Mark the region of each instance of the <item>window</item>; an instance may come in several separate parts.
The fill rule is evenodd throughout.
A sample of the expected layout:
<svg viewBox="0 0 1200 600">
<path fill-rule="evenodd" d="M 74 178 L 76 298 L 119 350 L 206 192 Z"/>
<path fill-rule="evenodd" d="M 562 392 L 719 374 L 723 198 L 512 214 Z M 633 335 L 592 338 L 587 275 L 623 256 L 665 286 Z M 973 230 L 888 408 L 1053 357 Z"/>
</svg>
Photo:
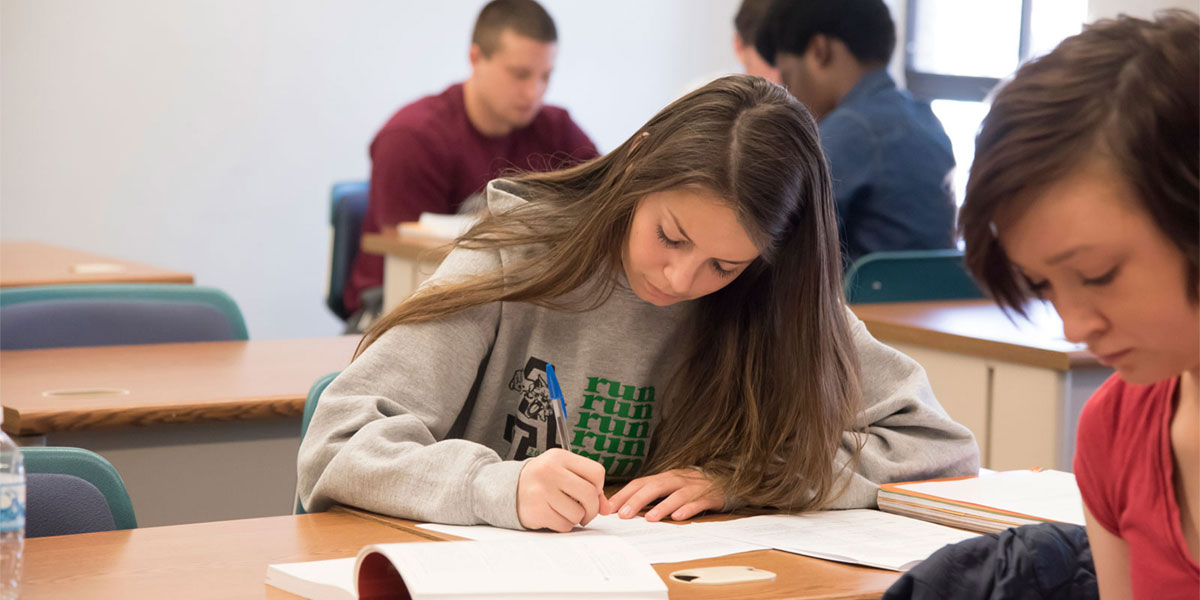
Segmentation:
<svg viewBox="0 0 1200 600">
<path fill-rule="evenodd" d="M 961 204 L 974 151 L 975 134 L 988 109 L 986 97 L 999 82 L 1012 75 L 1021 63 L 1050 51 L 1063 39 L 1079 32 L 1087 15 L 1087 0 L 907 0 L 905 74 L 907 87 L 914 96 L 930 101 L 932 109 L 941 121 L 953 145 L 957 167 L 954 174 L 956 201 Z"/>
</svg>

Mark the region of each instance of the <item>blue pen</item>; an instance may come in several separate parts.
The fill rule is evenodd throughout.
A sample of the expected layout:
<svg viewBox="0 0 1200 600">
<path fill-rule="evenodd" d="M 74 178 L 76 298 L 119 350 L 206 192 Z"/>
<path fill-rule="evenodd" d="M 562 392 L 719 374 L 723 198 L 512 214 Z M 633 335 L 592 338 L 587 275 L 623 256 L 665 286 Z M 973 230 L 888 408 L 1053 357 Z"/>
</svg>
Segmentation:
<svg viewBox="0 0 1200 600">
<path fill-rule="evenodd" d="M 567 412 L 564 399 L 560 385 L 557 379 L 553 365 L 547 363 L 546 368 L 548 390 L 550 399 L 555 416 L 557 427 L 557 436 L 560 446 L 567 451 L 572 451 L 568 441 L 567 430 Z"/>
</svg>

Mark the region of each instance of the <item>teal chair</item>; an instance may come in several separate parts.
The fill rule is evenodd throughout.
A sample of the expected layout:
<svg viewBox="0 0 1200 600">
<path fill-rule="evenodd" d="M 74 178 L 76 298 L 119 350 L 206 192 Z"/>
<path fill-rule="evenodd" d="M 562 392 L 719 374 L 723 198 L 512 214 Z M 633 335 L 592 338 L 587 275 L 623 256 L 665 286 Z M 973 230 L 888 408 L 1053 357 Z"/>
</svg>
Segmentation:
<svg viewBox="0 0 1200 600">
<path fill-rule="evenodd" d="M 245 322 L 235 300 L 216 288 L 176 284 L 82 284 L 73 285 L 25 287 L 0 289 L 0 349 L 9 350 L 40 348 L 204 341 L 247 340 L 248 336 Z"/>
<path fill-rule="evenodd" d="M 920 250 L 872 253 L 858 258 L 845 275 L 844 288 L 849 303 L 871 303 L 984 298 L 983 293 L 965 270 L 962 252 L 957 250 Z"/>
<path fill-rule="evenodd" d="M 87 481 L 98 489 L 103 495 L 107 503 L 117 529 L 134 529 L 138 527 L 130 497 L 121 476 L 116 469 L 108 460 L 96 453 L 85 449 L 70 447 L 21 447 L 26 474 L 43 473 L 69 475 Z"/>
<path fill-rule="evenodd" d="M 300 440 L 302 442 L 307 432 L 309 424 L 317 406 L 319 398 L 328 385 L 341 373 L 339 372 L 333 372 L 319 378 L 311 387 L 308 393 L 302 417 Z M 297 489 L 296 498 L 296 509 L 295 514 L 307 514 L 299 499 Z"/>
</svg>

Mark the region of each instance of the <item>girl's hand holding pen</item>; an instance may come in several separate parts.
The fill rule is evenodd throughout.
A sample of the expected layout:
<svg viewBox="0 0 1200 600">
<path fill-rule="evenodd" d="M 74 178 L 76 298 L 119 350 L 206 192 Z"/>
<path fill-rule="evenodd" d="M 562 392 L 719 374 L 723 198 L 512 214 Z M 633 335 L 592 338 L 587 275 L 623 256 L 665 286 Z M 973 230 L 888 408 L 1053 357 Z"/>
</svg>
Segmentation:
<svg viewBox="0 0 1200 600">
<path fill-rule="evenodd" d="M 610 504 L 603 492 L 605 469 L 600 463 L 559 448 L 553 448 L 533 458 L 527 459 L 519 475 L 517 491 L 517 507 L 519 522 L 527 529 L 549 529 L 560 532 L 570 531 L 576 524 L 585 526 L 598 514 L 608 514 L 612 512 Z"/>
<path fill-rule="evenodd" d="M 611 509 L 624 519 L 632 518 L 650 503 L 659 498 L 665 498 L 645 514 L 646 521 L 659 521 L 669 516 L 672 520 L 683 520 L 688 519 L 705 510 L 722 510 L 725 504 L 724 495 L 698 468 L 672 470 L 632 480 L 611 498 Z"/>
</svg>

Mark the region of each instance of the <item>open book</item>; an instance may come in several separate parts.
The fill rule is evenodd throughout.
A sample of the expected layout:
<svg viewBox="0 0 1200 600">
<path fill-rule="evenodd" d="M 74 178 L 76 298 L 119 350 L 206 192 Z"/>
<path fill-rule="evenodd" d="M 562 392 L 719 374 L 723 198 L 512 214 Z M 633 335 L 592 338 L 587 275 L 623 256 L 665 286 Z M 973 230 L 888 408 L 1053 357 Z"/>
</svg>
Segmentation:
<svg viewBox="0 0 1200 600">
<path fill-rule="evenodd" d="M 460 236 L 472 227 L 479 219 L 476 215 L 422 213 L 417 222 L 404 222 L 397 225 L 397 230 L 402 236 L 443 240 L 448 242 Z"/>
<path fill-rule="evenodd" d="M 581 538 L 499 541 L 426 542 L 383 544 L 364 547 L 355 558 L 269 565 L 266 584 L 314 600 L 378 600 L 394 598 L 435 599 L 495 598 L 503 599 L 563 597 L 594 598 L 667 599 L 667 586 L 636 548 L 618 537 L 598 536 Z"/>
<path fill-rule="evenodd" d="M 1011 527 L 1052 521 L 1084 525 L 1082 500 L 1073 474 L 1054 470 L 1017 470 L 984 475 L 917 482 L 882 484 L 878 493 L 879 510 L 984 533 L 995 533 Z"/>
</svg>

